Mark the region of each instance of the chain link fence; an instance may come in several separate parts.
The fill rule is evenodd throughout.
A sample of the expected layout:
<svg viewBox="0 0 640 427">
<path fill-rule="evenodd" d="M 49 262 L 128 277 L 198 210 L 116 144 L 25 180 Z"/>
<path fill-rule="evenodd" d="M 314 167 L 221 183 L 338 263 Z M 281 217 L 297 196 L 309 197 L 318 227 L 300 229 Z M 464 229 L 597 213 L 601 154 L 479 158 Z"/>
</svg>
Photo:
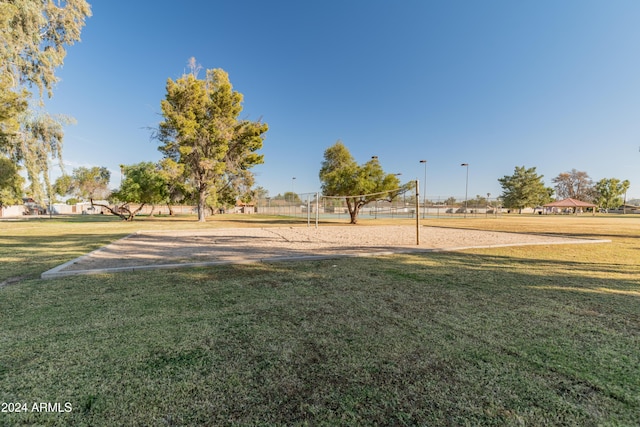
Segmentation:
<svg viewBox="0 0 640 427">
<path fill-rule="evenodd" d="M 345 198 L 330 198 L 314 193 L 301 193 L 286 197 L 277 197 L 260 199 L 253 203 L 251 212 L 269 215 L 289 216 L 298 218 L 343 219 L 349 219 L 349 213 Z M 429 198 L 425 203 L 420 199 L 417 210 L 421 218 L 454 218 L 499 216 L 507 211 L 502 208 L 501 200 L 496 198 L 478 198 L 465 201 L 464 198 L 444 197 Z M 379 218 L 392 219 L 404 219 L 415 218 L 416 212 L 415 195 L 402 195 L 391 201 L 381 199 L 367 204 L 360 209 L 359 218 L 364 219 L 375 219 Z"/>
</svg>

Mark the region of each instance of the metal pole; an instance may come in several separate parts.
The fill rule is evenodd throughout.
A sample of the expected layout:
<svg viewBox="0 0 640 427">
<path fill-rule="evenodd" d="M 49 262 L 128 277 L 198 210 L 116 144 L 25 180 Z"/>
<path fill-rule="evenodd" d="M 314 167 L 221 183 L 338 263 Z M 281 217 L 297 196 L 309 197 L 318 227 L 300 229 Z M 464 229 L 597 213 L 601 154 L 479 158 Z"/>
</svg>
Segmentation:
<svg viewBox="0 0 640 427">
<path fill-rule="evenodd" d="M 462 163 L 461 166 L 466 167 L 466 178 L 465 197 L 465 201 L 464 218 L 468 217 L 467 216 L 468 198 L 468 180 L 469 168 L 469 164 L 467 163 Z"/>
<path fill-rule="evenodd" d="M 51 196 L 52 198 L 51 191 L 51 170 L 49 158 L 47 158 L 48 181 L 48 190 L 49 214 L 49 218 L 52 219 L 52 203 Z"/>
<path fill-rule="evenodd" d="M 316 229 L 318 228 L 319 212 L 319 192 L 317 192 L 316 195 L 316 210 L 315 221 L 315 225 Z"/>
<path fill-rule="evenodd" d="M 416 179 L 416 200 L 415 205 L 416 211 L 415 209 L 416 215 L 416 245 L 420 245 L 420 225 L 419 204 L 419 180 Z"/>
<path fill-rule="evenodd" d="M 466 217 L 468 205 L 468 182 L 469 170 L 469 166 L 467 163 L 466 170 L 466 177 L 465 196 L 465 219 Z"/>
<path fill-rule="evenodd" d="M 292 190 L 291 199 L 289 207 L 289 215 L 292 216 L 296 216 L 295 207 L 293 205 L 295 201 L 295 196 L 294 185 L 296 177 L 292 177 Z M 293 210 L 293 215 L 292 213 Z"/>
<path fill-rule="evenodd" d="M 423 206 L 423 219 L 427 218 L 426 217 L 426 192 L 427 172 L 427 160 L 420 160 L 420 163 L 424 163 L 424 187 Z"/>
</svg>

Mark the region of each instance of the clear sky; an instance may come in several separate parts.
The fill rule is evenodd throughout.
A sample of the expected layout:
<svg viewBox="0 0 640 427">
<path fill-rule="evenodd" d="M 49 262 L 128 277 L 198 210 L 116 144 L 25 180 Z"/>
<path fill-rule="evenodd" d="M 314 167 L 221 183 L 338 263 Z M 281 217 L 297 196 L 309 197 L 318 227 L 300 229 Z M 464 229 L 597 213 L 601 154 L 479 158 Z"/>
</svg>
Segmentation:
<svg viewBox="0 0 640 427">
<path fill-rule="evenodd" d="M 179 78 L 187 69 L 187 60 L 193 56 L 205 69 L 224 68 L 236 90 L 244 94 L 243 118 L 264 120 L 270 127 L 264 143 L 265 164 L 254 168 L 258 185 L 267 188 L 271 196 L 293 190 L 298 193 L 319 191 L 318 174 L 324 150 L 340 138 L 360 164 L 376 155 L 387 173 L 402 173 L 401 180 L 424 179 L 424 166 L 418 160 L 427 159 L 427 197 L 464 197 L 466 169 L 459 164 L 469 163 L 469 196 L 501 193 L 497 178 L 512 174 L 516 166 L 536 167 L 550 187 L 552 178 L 573 168 L 587 172 L 594 181 L 612 177 L 631 180 L 630 198 L 640 196 L 640 1 L 542 0 L 531 1 L 491 0 L 321 0 L 193 0 L 181 2 L 164 0 L 91 0 L 93 15 L 82 32 L 82 42 L 70 47 L 53 98 L 45 103 L 49 112 L 72 114 L 79 123 L 67 128 L 64 155 L 69 173 L 76 166 L 107 166 L 112 172 L 112 187 L 119 185 L 119 165 L 161 159 L 150 130 L 158 125 L 167 78 Z"/>
</svg>

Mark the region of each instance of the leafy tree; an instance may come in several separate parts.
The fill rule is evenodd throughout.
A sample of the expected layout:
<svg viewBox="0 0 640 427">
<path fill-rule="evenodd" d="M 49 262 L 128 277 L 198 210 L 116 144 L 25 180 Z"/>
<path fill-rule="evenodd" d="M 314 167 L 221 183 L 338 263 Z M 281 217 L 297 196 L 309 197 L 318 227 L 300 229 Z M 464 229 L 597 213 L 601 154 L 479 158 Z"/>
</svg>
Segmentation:
<svg viewBox="0 0 640 427">
<path fill-rule="evenodd" d="M 510 176 L 506 176 L 498 179 L 503 189 L 502 198 L 504 207 L 512 209 L 518 209 L 521 214 L 523 208 L 541 205 L 551 200 L 551 196 L 553 189 L 546 187 L 542 181 L 543 175 L 537 175 L 535 167 L 526 169 L 524 165 L 520 167 L 515 167 L 514 174 Z"/>
<path fill-rule="evenodd" d="M 579 170 L 573 169 L 569 172 L 565 172 L 560 174 L 551 181 L 555 184 L 556 196 L 560 199 L 572 198 L 586 202 L 595 201 L 597 194 L 593 182 L 587 173 Z"/>
<path fill-rule="evenodd" d="M 87 17 L 91 16 L 90 5 L 84 0 L 5 0 L 0 5 L 0 59 L 0 75 L 8 76 L 14 88 L 24 84 L 37 86 L 41 95 L 45 90 L 50 98 L 52 94 L 52 88 L 58 80 L 54 73 L 56 68 L 63 64 L 66 53 L 65 45 L 71 45 L 80 40 L 80 33 Z"/>
<path fill-rule="evenodd" d="M 251 191 L 252 197 L 252 201 L 257 202 L 258 200 L 262 200 L 268 198 L 269 196 L 269 191 L 261 186 L 257 187 Z"/>
<path fill-rule="evenodd" d="M 84 200 L 99 199 L 108 197 L 110 191 L 109 191 L 108 187 L 110 180 L 110 171 L 105 167 L 93 167 L 89 168 L 81 167 L 74 170 L 74 179 L 77 186 L 76 195 Z"/>
<path fill-rule="evenodd" d="M 162 177 L 166 183 L 167 199 L 167 206 L 169 211 L 169 215 L 173 215 L 172 204 L 191 199 L 191 192 L 188 185 L 184 179 L 184 165 L 180 164 L 169 158 L 163 158 L 158 164 L 158 172 Z"/>
<path fill-rule="evenodd" d="M 296 204 L 300 204 L 302 201 L 298 194 L 294 192 L 290 191 L 284 193 L 283 198 L 286 202 Z"/>
<path fill-rule="evenodd" d="M 488 206 L 489 202 L 487 198 L 483 196 L 479 195 L 476 195 L 475 199 L 471 200 L 469 200 L 469 204 L 473 206 L 480 207 L 484 207 Z"/>
<path fill-rule="evenodd" d="M 29 191 L 31 196 L 39 203 L 43 203 L 45 196 L 45 189 L 50 189 L 49 175 L 50 163 L 50 158 L 57 158 L 62 165 L 62 155 L 63 125 L 70 122 L 68 118 L 61 116 L 52 116 L 45 114 L 31 115 L 21 117 L 21 130 L 13 137 L 13 143 L 0 147 L 0 152 L 18 165 L 23 164 L 26 170 L 30 182 Z"/>
<path fill-rule="evenodd" d="M 233 89 L 226 72 L 221 69 L 208 70 L 204 80 L 198 79 L 195 74 L 195 60 L 191 59 L 192 73 L 183 76 L 175 81 L 168 79 L 166 87 L 166 96 L 161 105 L 164 120 L 160 125 L 157 136 L 162 145 L 158 148 L 166 157 L 183 166 L 183 177 L 185 184 L 192 188 L 197 196 L 198 221 L 205 221 L 205 208 L 223 202 L 228 203 L 241 193 L 242 188 L 251 188 L 253 176 L 249 170 L 252 166 L 263 162 L 263 156 L 255 153 L 263 146 L 264 133 L 269 129 L 265 123 L 238 119 L 242 106 L 243 95 Z"/>
<path fill-rule="evenodd" d="M 57 157 L 61 164 L 62 125 L 67 123 L 66 119 L 28 111 L 30 95 L 29 88 L 36 87 L 42 100 L 44 92 L 51 98 L 53 88 L 58 79 L 55 75 L 55 69 L 63 64 L 67 46 L 80 40 L 80 33 L 87 17 L 91 15 L 90 6 L 85 0 L 5 0 L 0 3 L 0 152 L 18 164 L 24 164 L 30 180 L 32 197 L 41 203 L 45 197 L 41 182 L 42 178 L 48 188 L 49 157 Z"/>
<path fill-rule="evenodd" d="M 350 223 L 356 225 L 360 208 L 371 202 L 384 199 L 391 201 L 403 191 L 409 190 L 409 186 L 405 186 L 401 191 L 399 179 L 393 174 L 385 174 L 376 157 L 362 165 L 358 165 L 346 147 L 341 141 L 337 141 L 334 145 L 325 150 L 324 157 L 319 175 L 322 185 L 323 196 L 346 196 L 345 198 L 350 215 Z"/>
<path fill-rule="evenodd" d="M 74 187 L 73 177 L 69 175 L 65 174 L 58 178 L 57 178 L 53 185 L 54 193 L 63 196 L 72 194 L 74 190 L 73 185 Z M 74 200 L 80 200 L 73 197 Z"/>
<path fill-rule="evenodd" d="M 145 205 L 149 204 L 154 205 L 167 202 L 169 195 L 168 186 L 165 177 L 158 166 L 151 162 L 142 162 L 137 164 L 126 166 L 121 166 L 124 178 L 119 189 L 111 193 L 111 200 L 116 203 L 116 207 L 113 208 L 107 205 L 92 202 L 92 205 L 100 206 L 107 209 L 113 214 L 127 221 L 132 221 Z M 134 203 L 139 205 L 137 208 L 132 210 L 129 205 Z"/>
<path fill-rule="evenodd" d="M 74 169 L 72 175 L 64 175 L 58 178 L 54 185 L 55 192 L 61 196 L 70 195 L 81 200 L 103 199 L 108 197 L 109 191 L 108 187 L 110 179 L 110 171 L 105 167 L 80 167 Z"/>
<path fill-rule="evenodd" d="M 22 202 L 24 180 L 19 173 L 19 168 L 15 163 L 6 157 L 0 156 L 0 207 L 18 204 Z"/>
<path fill-rule="evenodd" d="M 597 182 L 595 186 L 598 196 L 597 204 L 604 209 L 610 209 L 619 207 L 624 203 L 622 197 L 626 192 L 631 184 L 628 180 L 620 181 L 619 179 L 613 178 L 608 179 L 604 178 Z"/>
<path fill-rule="evenodd" d="M 13 146 L 17 144 L 16 138 L 20 129 L 20 118 L 25 115 L 28 107 L 28 93 L 26 90 L 14 91 L 11 82 L 13 81 L 10 75 L 4 75 L 0 74 L 0 152 L 7 153 L 13 149 Z"/>
</svg>

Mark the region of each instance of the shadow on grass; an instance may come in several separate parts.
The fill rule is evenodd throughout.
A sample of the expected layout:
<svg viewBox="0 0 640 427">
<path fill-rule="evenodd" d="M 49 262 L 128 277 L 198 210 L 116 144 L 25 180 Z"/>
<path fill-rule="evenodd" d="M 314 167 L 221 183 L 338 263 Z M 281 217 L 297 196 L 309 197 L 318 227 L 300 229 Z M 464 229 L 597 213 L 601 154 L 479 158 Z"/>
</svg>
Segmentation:
<svg viewBox="0 0 640 427">
<path fill-rule="evenodd" d="M 63 415 L 67 424 L 133 424 L 216 425 L 225 424 L 320 425 L 564 425 L 635 424 L 640 408 L 639 387 L 640 298 L 601 290 L 627 291 L 638 288 L 639 271 L 626 277 L 615 264 L 589 264 L 460 253 L 430 253 L 366 259 L 344 259 L 310 262 L 246 265 L 63 278 L 46 282 L 32 281 L 5 290 L 0 306 L 4 316 L 0 354 L 0 401 L 27 400 L 42 396 L 71 402 L 75 411 Z M 47 414 L 30 414 L 29 423 L 47 423 Z M 26 420 L 18 414 L 9 414 L 7 423 Z"/>
<path fill-rule="evenodd" d="M 43 216 L 33 217 L 26 216 L 18 220 L 11 223 L 11 224 L 30 223 L 53 223 L 57 222 L 62 223 L 93 223 L 116 222 L 123 222 L 119 217 L 108 215 L 81 215 L 77 214 L 75 215 L 55 215 L 51 218 Z"/>
<path fill-rule="evenodd" d="M 60 236 L 41 236 L 5 235 L 0 237 L 0 282 L 15 277 L 39 277 L 42 272 L 92 251 L 123 237 L 128 234 L 96 234 L 85 233 L 81 234 L 67 234 Z"/>
<path fill-rule="evenodd" d="M 561 259 L 535 258 L 532 254 L 531 258 L 521 258 L 513 256 L 501 255 L 453 253 L 446 254 L 449 263 L 471 271 L 492 271 L 505 269 L 517 271 L 517 275 L 524 275 L 525 270 L 530 273 L 536 272 L 538 276 L 553 281 L 557 281 L 552 272 L 563 272 L 565 280 L 593 280 L 601 284 L 602 277 L 611 276 L 611 282 L 619 284 L 621 278 L 632 277 L 629 283 L 635 290 L 640 290 L 640 286 L 636 280 L 640 279 L 640 265 L 621 262 L 619 263 L 584 261 Z M 427 254 L 428 258 L 439 254 Z M 537 251 L 532 248 L 526 248 L 532 251 Z"/>
<path fill-rule="evenodd" d="M 596 229 L 591 229 L 587 232 L 579 232 L 570 229 L 564 230 L 556 230 L 552 231 L 548 230 L 532 231 L 524 231 L 515 229 L 505 228 L 489 229 L 481 227 L 475 227 L 467 226 L 463 227 L 459 226 L 449 226 L 439 224 L 435 225 L 425 225 L 425 227 L 444 228 L 460 230 L 487 231 L 510 233 L 529 235 L 542 235 L 564 237 L 570 237 L 588 239 L 602 239 L 625 238 L 640 238 L 640 235 L 634 235 L 618 233 L 614 233 L 600 232 Z"/>
</svg>

